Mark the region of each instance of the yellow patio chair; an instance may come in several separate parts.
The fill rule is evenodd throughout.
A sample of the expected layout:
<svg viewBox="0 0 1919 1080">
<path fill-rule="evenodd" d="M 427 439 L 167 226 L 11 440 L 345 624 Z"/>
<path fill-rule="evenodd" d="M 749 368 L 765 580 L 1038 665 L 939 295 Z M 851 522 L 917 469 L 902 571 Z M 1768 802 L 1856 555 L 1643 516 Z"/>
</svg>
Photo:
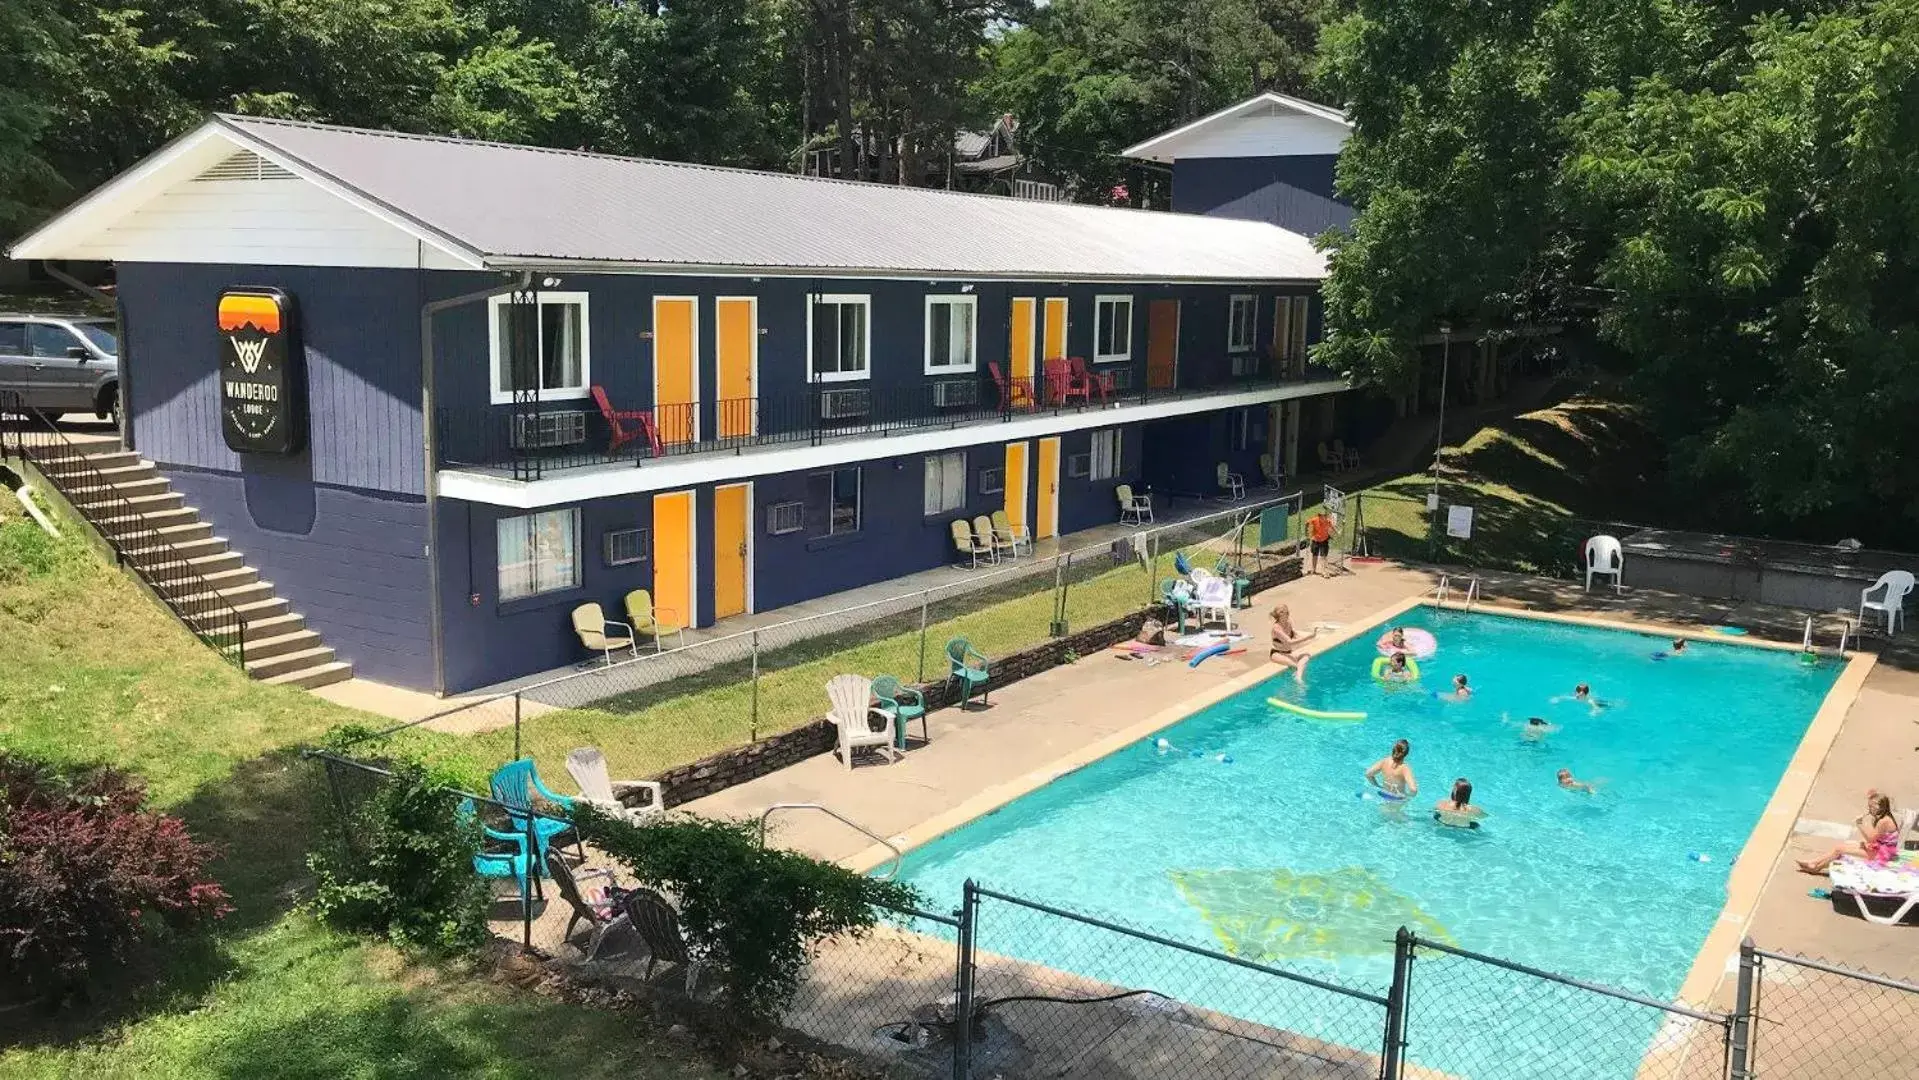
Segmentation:
<svg viewBox="0 0 1919 1080">
<path fill-rule="evenodd" d="M 590 651 L 601 651 L 605 664 L 612 665 L 612 652 L 618 649 L 627 649 L 637 656 L 633 627 L 625 623 L 605 619 L 603 610 L 599 603 L 586 603 L 573 608 L 572 625 L 583 646 Z"/>
<path fill-rule="evenodd" d="M 975 533 L 966 519 L 954 519 L 950 524 L 950 530 L 953 541 L 960 556 L 967 561 L 968 568 L 977 569 L 983 557 L 990 562 L 996 561 L 996 554 L 990 540 L 982 541 Z"/>
<path fill-rule="evenodd" d="M 996 547 L 1003 543 L 1011 546 L 1016 558 L 1022 547 L 1028 555 L 1032 554 L 1032 540 L 1030 532 L 1024 525 L 1014 526 L 1010 521 L 1005 510 L 994 510 L 990 518 L 995 538 Z"/>
<path fill-rule="evenodd" d="M 635 634 L 644 634 L 651 637 L 657 652 L 663 651 L 663 637 L 669 634 L 679 635 L 679 647 L 684 647 L 684 625 L 677 612 L 672 609 L 656 607 L 647 589 L 636 589 L 626 595 L 624 605 Z"/>
<path fill-rule="evenodd" d="M 992 549 L 995 562 L 1004 554 L 1008 559 L 1016 557 L 1017 549 L 1010 535 L 1003 534 L 996 529 L 992 520 L 986 514 L 973 518 L 972 531 L 979 540 Z"/>
</svg>

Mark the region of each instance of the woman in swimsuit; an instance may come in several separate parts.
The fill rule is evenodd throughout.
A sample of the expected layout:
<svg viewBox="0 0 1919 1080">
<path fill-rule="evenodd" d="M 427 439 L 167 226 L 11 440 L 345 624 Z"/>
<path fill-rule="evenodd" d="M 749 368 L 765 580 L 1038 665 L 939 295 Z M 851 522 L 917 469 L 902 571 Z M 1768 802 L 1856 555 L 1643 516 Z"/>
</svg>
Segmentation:
<svg viewBox="0 0 1919 1080">
<path fill-rule="evenodd" d="M 1389 756 L 1373 764 L 1365 773 L 1365 779 L 1386 794 L 1396 799 L 1404 799 L 1417 794 L 1418 788 L 1413 771 L 1406 762 L 1410 747 L 1407 740 L 1399 739 L 1393 744 Z"/>
<path fill-rule="evenodd" d="M 1283 668 L 1291 668 L 1297 681 L 1302 684 L 1304 675 L 1310 656 L 1303 654 L 1294 654 L 1294 648 L 1317 636 L 1317 628 L 1302 635 L 1294 630 L 1290 617 L 1290 608 L 1282 604 L 1271 610 L 1272 628 L 1269 658 Z"/>
<path fill-rule="evenodd" d="M 1855 823 L 1861 839 L 1834 847 L 1825 857 L 1811 861 L 1798 861 L 1798 868 L 1806 874 L 1823 874 L 1841 855 L 1865 859 L 1875 864 L 1891 863 L 1898 855 L 1900 827 L 1893 815 L 1890 798 L 1873 790 L 1867 794 L 1866 811 Z"/>
<path fill-rule="evenodd" d="M 1435 821 L 1451 827 L 1477 829 L 1485 812 L 1481 807 L 1471 804 L 1472 786 L 1468 779 L 1462 777 L 1455 780 L 1450 798 L 1440 800 L 1435 806 L 1433 817 Z"/>
</svg>

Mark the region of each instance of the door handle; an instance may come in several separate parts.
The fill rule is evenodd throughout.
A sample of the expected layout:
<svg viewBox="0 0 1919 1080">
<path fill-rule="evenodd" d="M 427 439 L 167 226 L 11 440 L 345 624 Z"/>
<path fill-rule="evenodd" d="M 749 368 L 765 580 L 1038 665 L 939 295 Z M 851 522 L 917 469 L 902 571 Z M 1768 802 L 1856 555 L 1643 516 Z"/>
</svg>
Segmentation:
<svg viewBox="0 0 1919 1080">
<path fill-rule="evenodd" d="M 747 556 L 748 552 L 747 544 L 743 541 L 738 546 L 738 555 L 743 559 Z"/>
</svg>

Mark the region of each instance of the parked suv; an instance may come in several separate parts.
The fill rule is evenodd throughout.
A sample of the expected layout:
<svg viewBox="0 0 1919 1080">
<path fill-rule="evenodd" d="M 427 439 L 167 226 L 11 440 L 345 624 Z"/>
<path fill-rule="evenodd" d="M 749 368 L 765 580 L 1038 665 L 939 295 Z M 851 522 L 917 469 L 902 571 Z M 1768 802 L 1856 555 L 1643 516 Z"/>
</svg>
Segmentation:
<svg viewBox="0 0 1919 1080">
<path fill-rule="evenodd" d="M 102 419 L 119 420 L 119 375 L 117 365 L 117 341 L 112 320 L 90 317 L 0 314 L 0 399 L 18 392 L 24 405 L 52 414 L 87 411 Z"/>
</svg>

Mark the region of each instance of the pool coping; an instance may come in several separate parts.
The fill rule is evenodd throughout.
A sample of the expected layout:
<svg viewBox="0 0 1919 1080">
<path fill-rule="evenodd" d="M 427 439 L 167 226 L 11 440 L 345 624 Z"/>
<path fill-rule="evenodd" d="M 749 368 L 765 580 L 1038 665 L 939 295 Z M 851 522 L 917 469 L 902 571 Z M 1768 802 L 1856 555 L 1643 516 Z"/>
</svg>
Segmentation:
<svg viewBox="0 0 1919 1080">
<path fill-rule="evenodd" d="M 1708 1010 L 1740 942 L 1838 733 L 1878 659 L 1874 653 L 1854 652 L 1823 699 L 1732 866 L 1726 882 L 1726 898 L 1676 995 L 1676 1001 Z M 986 789 L 892 837 L 890 844 L 874 844 L 842 862 L 847 867 L 863 874 L 997 810 L 1038 789 L 1144 739 L 1240 692 L 1284 674 L 1264 667 L 1224 681 L 1029 772 Z M 1481 602 L 1469 610 L 1478 613 L 1779 651 L 1800 652 L 1799 644 L 1704 631 L 1675 624 L 1528 609 L 1511 605 Z M 1313 654 L 1324 653 L 1405 612 L 1432 603 L 1424 593 L 1389 605 L 1317 638 Z M 1446 605 L 1451 610 L 1468 610 L 1462 605 Z"/>
</svg>

